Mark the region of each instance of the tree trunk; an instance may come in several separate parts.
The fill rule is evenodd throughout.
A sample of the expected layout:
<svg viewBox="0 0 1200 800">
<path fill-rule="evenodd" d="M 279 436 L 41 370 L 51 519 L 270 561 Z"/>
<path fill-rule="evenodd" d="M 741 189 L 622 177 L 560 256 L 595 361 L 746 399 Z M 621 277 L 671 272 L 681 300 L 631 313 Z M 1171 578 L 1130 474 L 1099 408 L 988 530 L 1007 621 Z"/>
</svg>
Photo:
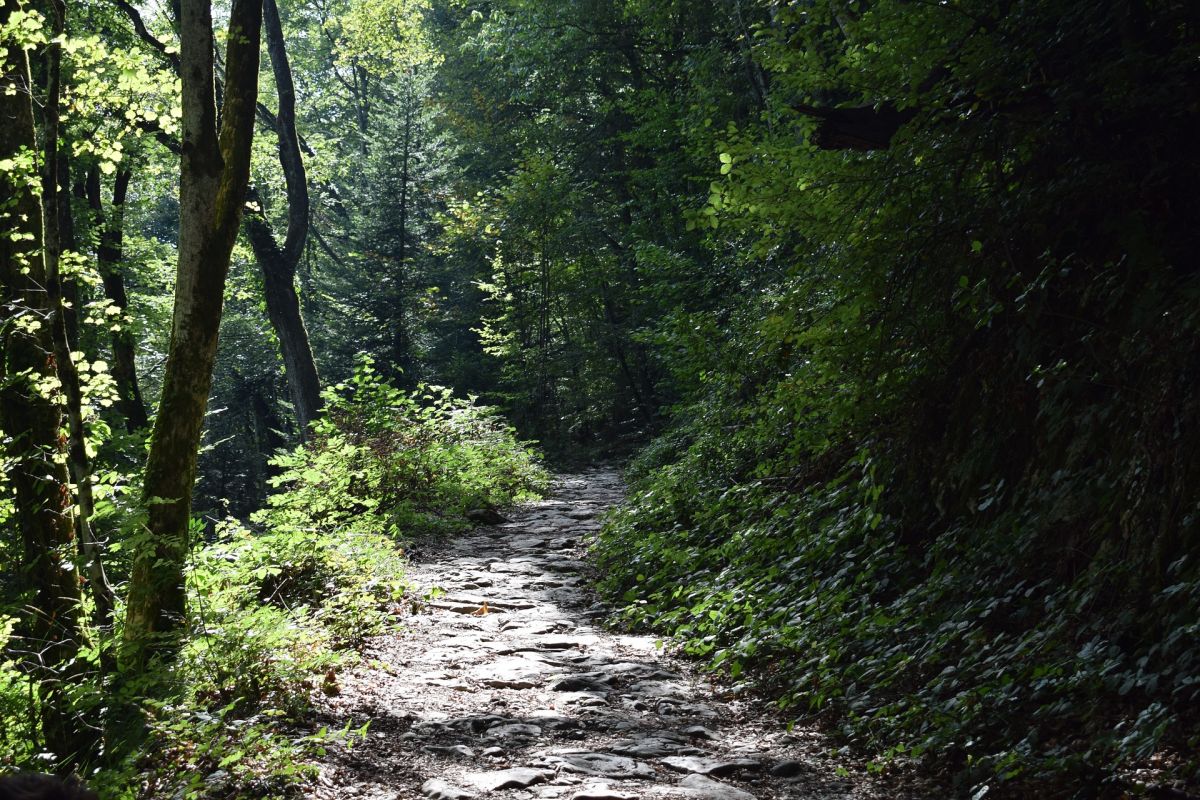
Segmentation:
<svg viewBox="0 0 1200 800">
<path fill-rule="evenodd" d="M 60 46 L 51 44 L 46 51 L 46 95 L 43 105 L 43 130 L 42 199 L 44 238 L 43 242 L 47 297 L 51 316 L 48 321 L 52 337 L 57 371 L 65 397 L 69 436 L 68 455 L 69 470 L 76 486 L 75 525 L 81 553 L 95 604 L 95 625 L 106 626 L 110 623 L 113 606 L 113 591 L 104 572 L 99 545 L 92 533 L 91 522 L 94 506 L 91 482 L 91 462 L 87 452 L 80 379 L 73 360 L 60 267 L 63 246 L 60 223 L 69 200 L 63 197 L 59 184 L 60 171 L 58 146 L 61 57 Z M 64 26 L 65 6 L 60 2 L 51 2 L 52 25 L 56 35 L 61 34 Z"/>
<path fill-rule="evenodd" d="M 129 305 L 122 264 L 123 254 L 123 225 L 124 205 L 132 172 L 126 169 L 118 169 L 114 182 L 111 208 L 108 216 L 103 213 L 99 168 L 91 168 L 86 183 L 88 201 L 100 230 L 100 239 L 97 253 L 99 269 L 106 298 L 124 313 Z M 112 375 L 116 384 L 119 401 L 119 409 L 124 417 L 128 432 L 134 433 L 150 426 L 137 375 L 135 358 L 136 346 L 132 332 L 123 328 L 112 333 L 111 344 L 113 355 Z"/>
<path fill-rule="evenodd" d="M 230 12 L 222 118 L 219 133 L 215 105 L 212 15 L 209 0 L 182 0 L 180 12 L 182 131 L 178 261 L 172 331 L 160 403 L 152 433 L 143 492 L 148 513 L 146 534 L 136 552 L 129 587 L 123 658 L 127 669 L 140 670 L 153 654 L 171 655 L 186 611 L 184 567 L 189 547 L 191 496 L 217 345 L 225 284 L 248 182 L 257 89 L 259 46 L 262 11 L 260 0 L 234 0 Z"/>
<path fill-rule="evenodd" d="M 77 245 L 71 199 L 68 188 L 71 184 L 70 165 L 66 152 L 59 152 L 58 157 L 58 186 L 61 193 L 58 198 L 58 215 L 57 224 L 61 245 L 64 251 L 77 251 Z M 78 311 L 81 305 L 81 297 L 77 282 L 72 279 L 65 279 L 61 281 L 64 305 L 63 317 L 67 332 L 67 339 L 70 350 L 76 352 L 79 348 L 79 318 Z"/>
<path fill-rule="evenodd" d="M 33 164 L 36 148 L 29 64 L 24 50 L 8 41 L 2 43 L 3 73 L 0 77 L 0 160 L 17 162 L 0 173 L 5 202 L 0 208 L 0 226 L 15 235 L 0 236 L 0 424 L 4 431 L 10 478 L 16 494 L 16 514 L 24 551 L 19 576 L 30 601 L 24 626 L 27 648 L 24 660 L 39 685 L 42 731 L 47 746 L 63 762 L 78 754 L 79 728 L 61 687 L 84 639 L 80 621 L 81 587 L 74 561 L 75 529 L 68 472 L 65 459 L 66 441 L 59 436 L 63 417 L 55 386 L 57 379 L 53 326 L 56 316 L 46 286 L 46 266 L 43 260 L 43 213 L 33 189 L 36 179 Z M 18 0 L 1 0 L 0 27 L 19 7 Z"/>
<path fill-rule="evenodd" d="M 278 246 L 265 220 L 258 217 L 246 216 L 245 230 L 263 274 L 264 293 L 269 319 L 279 341 L 286 376 L 302 441 L 307 439 L 309 426 L 319 413 L 321 408 L 320 381 L 307 332 L 301 313 L 299 298 L 295 288 L 295 266 Z"/>
<path fill-rule="evenodd" d="M 302 440 L 307 439 L 309 425 L 321 410 L 320 380 L 295 286 L 296 269 L 306 246 L 310 206 L 307 182 L 295 121 L 295 92 L 276 1 L 263 0 L 263 28 L 277 88 L 279 107 L 275 122 L 280 163 L 284 171 L 288 208 L 288 225 L 283 247 L 279 246 L 264 216 L 258 215 L 245 217 L 247 235 L 263 274 L 265 299 L 269 318 L 280 344 L 288 384 Z"/>
<path fill-rule="evenodd" d="M 408 231 L 410 167 L 414 123 L 412 82 L 414 78 L 410 73 L 405 92 L 405 110 L 401 157 L 399 224 L 399 238 L 394 283 L 393 318 L 391 322 L 393 367 L 398 377 L 404 373 L 410 362 L 410 345 L 404 312 L 406 275 L 408 251 Z M 396 385 L 403 385 L 399 379 Z"/>
</svg>

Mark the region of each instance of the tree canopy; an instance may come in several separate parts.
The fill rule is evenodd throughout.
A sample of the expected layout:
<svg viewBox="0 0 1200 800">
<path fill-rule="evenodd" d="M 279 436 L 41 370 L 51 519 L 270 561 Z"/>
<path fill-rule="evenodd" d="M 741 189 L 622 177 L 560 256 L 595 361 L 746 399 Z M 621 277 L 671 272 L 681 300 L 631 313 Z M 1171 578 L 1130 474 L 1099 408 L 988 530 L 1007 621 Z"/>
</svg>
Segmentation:
<svg viewBox="0 0 1200 800">
<path fill-rule="evenodd" d="M 0 487 L 0 764 L 91 773 L 115 797 L 202 796 L 171 776 L 183 758 L 214 769 L 236 750 L 237 725 L 261 726 L 262 746 L 244 761 L 239 797 L 302 791 L 317 743 L 294 744 L 282 727 L 306 714 L 305 694 L 403 598 L 403 548 L 545 489 L 546 467 L 618 461 L 630 491 L 592 545 L 598 585 L 620 626 L 659 632 L 717 672 L 775 700 L 790 718 L 819 718 L 869 764 L 921 763 L 966 795 L 1118 796 L 1161 788 L 1197 792 L 1200 744 L 1200 395 L 1200 199 L 1200 5 L 1184 0 L 710 0 L 189 0 L 152 6 L 120 0 L 4 0 L 0 17 L 0 420 L 6 476 Z"/>
</svg>

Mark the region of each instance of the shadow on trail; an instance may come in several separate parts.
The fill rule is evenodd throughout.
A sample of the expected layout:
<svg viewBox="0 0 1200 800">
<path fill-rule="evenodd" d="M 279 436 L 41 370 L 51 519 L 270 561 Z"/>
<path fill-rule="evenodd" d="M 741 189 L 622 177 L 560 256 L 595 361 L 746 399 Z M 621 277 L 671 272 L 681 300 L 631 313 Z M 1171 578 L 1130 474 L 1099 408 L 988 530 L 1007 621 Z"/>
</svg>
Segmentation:
<svg viewBox="0 0 1200 800">
<path fill-rule="evenodd" d="M 652 638 L 612 634 L 597 624 L 608 612 L 588 590 L 581 561 L 588 536 L 599 527 L 598 517 L 621 498 L 621 486 L 613 473 L 599 472 L 560 478 L 551 499 L 522 506 L 507 523 L 476 530 L 447 543 L 444 550 L 412 565 L 410 576 L 430 598 L 404 619 L 404 631 L 372 641 L 364 667 L 340 676 L 340 694 L 322 701 L 317 722 L 336 729 L 370 723 L 366 739 L 350 748 L 331 748 L 312 797 L 460 800 L 481 796 L 586 800 L 632 800 L 639 797 L 744 800 L 790 797 L 820 798 L 903 797 L 905 793 L 841 777 L 827 742 L 814 731 L 787 732 L 760 703 L 731 696 L 692 678 L 657 649 Z"/>
</svg>

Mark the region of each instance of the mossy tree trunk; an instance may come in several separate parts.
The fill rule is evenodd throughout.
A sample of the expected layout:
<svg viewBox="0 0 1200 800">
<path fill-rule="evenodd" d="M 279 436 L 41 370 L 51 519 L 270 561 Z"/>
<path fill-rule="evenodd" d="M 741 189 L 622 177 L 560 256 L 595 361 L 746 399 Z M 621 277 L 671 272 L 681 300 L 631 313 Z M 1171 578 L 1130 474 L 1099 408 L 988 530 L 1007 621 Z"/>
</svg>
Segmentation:
<svg viewBox="0 0 1200 800">
<path fill-rule="evenodd" d="M 221 121 L 219 131 L 215 100 L 212 17 L 209 0 L 181 0 L 179 21 L 183 121 L 182 130 L 178 263 L 171 337 L 161 397 L 152 433 L 144 487 L 148 515 L 146 530 L 136 550 L 129 586 L 123 658 L 126 669 L 141 669 L 153 653 L 169 653 L 176 641 L 185 613 L 184 565 L 188 549 L 192 489 L 216 351 L 225 284 L 248 181 L 257 89 L 261 11 L 260 0 L 233 0 L 230 15 Z"/>
<path fill-rule="evenodd" d="M 55 324 L 61 324 L 48 285 L 44 245 L 43 211 L 37 195 L 37 156 L 29 64 L 24 48 L 7 40 L 1 44 L 3 73 L 0 79 L 0 204 L 0 313 L 0 418 L 10 479 L 16 495 L 16 514 L 23 547 L 20 580 L 28 601 L 23 628 L 23 660 L 39 685 L 42 733 L 46 747 L 63 763 L 78 755 L 81 746 L 80 727 L 63 689 L 84 638 L 81 623 L 81 585 L 75 563 L 75 522 L 67 463 L 67 448 L 53 333 Z M 0 26 L 4 26 L 19 7 L 17 0 L 0 0 Z"/>
</svg>

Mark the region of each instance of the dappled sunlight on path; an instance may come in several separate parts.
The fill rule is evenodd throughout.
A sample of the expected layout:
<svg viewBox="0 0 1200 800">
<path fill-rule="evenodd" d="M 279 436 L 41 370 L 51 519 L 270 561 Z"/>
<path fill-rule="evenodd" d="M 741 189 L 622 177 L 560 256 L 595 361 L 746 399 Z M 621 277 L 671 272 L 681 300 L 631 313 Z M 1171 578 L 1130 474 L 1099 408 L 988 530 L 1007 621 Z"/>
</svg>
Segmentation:
<svg viewBox="0 0 1200 800">
<path fill-rule="evenodd" d="M 630 800 L 641 797 L 740 800 L 792 797 L 827 799 L 906 796 L 868 781 L 842 778 L 828 742 L 813 731 L 787 731 L 764 707 L 693 678 L 660 651 L 652 638 L 612 634 L 598 624 L 608 612 L 588 590 L 582 559 L 587 538 L 597 530 L 602 512 L 621 499 L 621 486 L 612 472 L 559 477 L 552 498 L 520 507 L 509 522 L 478 529 L 449 543 L 444 551 L 412 566 L 411 576 L 428 598 L 404 618 L 403 632 L 373 640 L 364 666 L 339 676 L 339 694 L 320 701 L 320 722 L 334 729 L 370 723 L 365 741 L 331 748 L 312 797 L 460 800 L 478 796 L 580 800 Z"/>
</svg>

